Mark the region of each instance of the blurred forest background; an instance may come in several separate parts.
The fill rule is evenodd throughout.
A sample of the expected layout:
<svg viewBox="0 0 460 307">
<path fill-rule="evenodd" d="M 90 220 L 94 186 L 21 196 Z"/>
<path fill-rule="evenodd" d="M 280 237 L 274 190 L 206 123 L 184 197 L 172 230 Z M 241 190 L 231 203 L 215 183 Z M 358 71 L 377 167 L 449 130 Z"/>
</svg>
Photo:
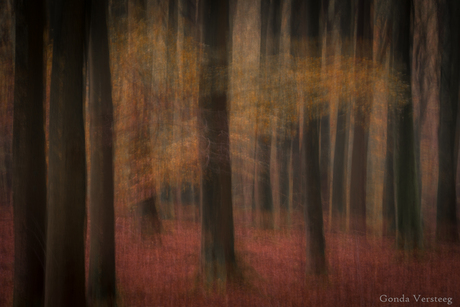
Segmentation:
<svg viewBox="0 0 460 307">
<path fill-rule="evenodd" d="M 239 306 L 273 305 L 292 306 L 378 305 L 382 294 L 395 298 L 416 295 L 460 299 L 456 269 L 460 269 L 457 205 L 459 201 L 458 168 L 460 57 L 460 2 L 450 0 L 110 0 L 25 1 L 0 0 L 0 281 L 0 306 L 195 306 L 223 304 Z"/>
</svg>

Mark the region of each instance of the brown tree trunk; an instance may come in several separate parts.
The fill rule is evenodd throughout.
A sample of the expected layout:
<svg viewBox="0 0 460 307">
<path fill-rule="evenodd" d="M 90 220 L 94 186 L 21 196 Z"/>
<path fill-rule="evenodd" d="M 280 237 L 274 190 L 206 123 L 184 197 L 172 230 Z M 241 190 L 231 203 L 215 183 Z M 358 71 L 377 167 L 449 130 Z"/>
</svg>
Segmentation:
<svg viewBox="0 0 460 307">
<path fill-rule="evenodd" d="M 345 230 L 346 224 L 347 209 L 346 198 L 347 178 L 346 174 L 348 157 L 348 139 L 349 131 L 347 123 L 349 116 L 349 112 L 346 100 L 347 98 L 340 94 L 339 101 L 334 154 L 332 186 L 332 192 L 331 215 L 332 217 L 331 226 L 340 230 Z M 339 29 L 342 42 L 341 51 L 342 58 L 351 54 L 350 40 L 352 36 L 352 4 L 351 0 L 335 0 L 335 15 L 339 20 Z"/>
<path fill-rule="evenodd" d="M 460 6 L 457 1 L 444 0 L 440 2 L 441 4 L 439 18 L 442 23 L 440 36 L 442 41 L 440 99 L 440 112 L 438 138 L 439 158 L 439 176 L 437 202 L 436 237 L 438 241 L 455 242 L 459 241 L 457 214 L 457 203 L 456 182 L 458 150 L 458 135 L 456 135 L 458 110 L 460 58 L 459 59 L 460 47 L 460 21 L 459 23 Z"/>
<path fill-rule="evenodd" d="M 85 142 L 83 108 L 84 91 L 83 72 L 83 61 L 85 34 L 85 2 L 78 0 L 67 0 L 65 1 L 56 1 L 52 15 L 52 25 L 54 37 L 53 63 L 51 81 L 49 137 L 48 206 L 48 224 L 46 258 L 45 299 L 45 306 L 85 306 L 85 252 L 86 208 L 85 204 L 86 194 L 86 175 Z"/>
<path fill-rule="evenodd" d="M 395 171 L 396 193 L 397 223 L 397 243 L 398 247 L 406 249 L 412 249 L 421 247 L 422 241 L 421 212 L 418 174 L 419 170 L 417 166 L 416 157 L 415 137 L 413 117 L 413 106 L 412 97 L 410 89 L 411 81 L 411 63 L 410 58 L 412 33 L 411 32 L 411 20 L 412 0 L 403 2 L 395 0 L 394 15 L 393 40 L 393 47 L 394 65 L 402 71 L 404 75 L 404 81 L 409 87 L 406 97 L 407 101 L 401 108 L 397 110 L 394 130 L 395 140 Z"/>
<path fill-rule="evenodd" d="M 232 203 L 232 186 L 229 138 L 228 113 L 227 107 L 228 101 L 227 95 L 228 87 L 228 56 L 231 50 L 231 38 L 229 18 L 229 1 L 204 0 L 202 3 L 204 31 L 203 36 L 203 42 L 209 49 L 210 56 L 202 60 L 200 74 L 199 118 L 201 135 L 200 140 L 200 160 L 202 172 L 202 225 L 201 258 L 201 272 L 205 285 L 210 286 L 219 281 L 224 283 L 231 277 L 235 270 L 234 233 Z M 212 77 L 207 77 L 210 72 Z"/>
<path fill-rule="evenodd" d="M 366 197 L 367 175 L 367 160 L 370 112 L 370 108 L 365 107 L 373 99 L 369 95 L 364 98 L 360 98 L 356 101 L 353 144 L 351 172 L 350 193 L 350 204 L 351 230 L 366 232 Z M 365 60 L 371 61 L 373 51 L 372 47 L 373 31 L 371 2 L 366 0 L 360 0 L 358 5 L 357 28 L 357 34 L 356 61 Z"/>
<path fill-rule="evenodd" d="M 88 69 L 90 85 L 89 84 L 90 152 L 91 157 L 89 205 L 90 221 L 90 250 L 88 292 L 88 304 L 92 306 L 114 306 L 116 291 L 115 268 L 114 200 L 113 129 L 113 114 L 112 93 L 109 57 L 108 35 L 106 18 L 107 2 L 103 0 L 99 1 L 92 1 L 90 30 L 89 59 Z"/>
<path fill-rule="evenodd" d="M 325 242 L 323 224 L 323 217 L 321 193 L 320 154 L 320 110 L 315 106 L 309 108 L 304 107 L 305 112 L 304 119 L 302 150 L 301 151 L 305 168 L 301 167 L 304 173 L 305 179 L 303 186 L 305 197 L 304 203 L 306 223 L 307 257 L 307 274 L 317 274 L 326 273 Z M 319 30 L 320 25 L 319 21 L 321 9 L 320 3 L 314 0 L 304 1 L 292 1 L 291 13 L 292 23 L 291 35 L 293 40 L 297 40 L 295 48 L 299 48 L 290 52 L 299 57 L 304 57 L 308 55 L 314 59 L 318 59 L 321 55 L 320 33 Z"/>
<path fill-rule="evenodd" d="M 13 306 L 44 306 L 45 257 L 46 245 L 46 172 L 44 110 L 44 48 L 45 6 L 44 1 L 16 1 L 15 89 L 14 94 L 13 145 L 13 196 L 15 247 L 14 278 L 14 291 Z"/>
</svg>

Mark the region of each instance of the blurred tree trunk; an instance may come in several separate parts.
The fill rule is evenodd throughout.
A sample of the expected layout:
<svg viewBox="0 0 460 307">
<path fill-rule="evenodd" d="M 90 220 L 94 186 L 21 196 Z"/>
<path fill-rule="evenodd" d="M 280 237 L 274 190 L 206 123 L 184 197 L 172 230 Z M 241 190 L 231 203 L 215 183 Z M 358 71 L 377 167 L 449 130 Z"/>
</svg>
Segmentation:
<svg viewBox="0 0 460 307">
<path fill-rule="evenodd" d="M 352 158 L 350 188 L 350 205 L 351 229 L 363 232 L 366 232 L 366 197 L 367 175 L 367 160 L 370 112 L 370 108 L 366 107 L 372 99 L 369 94 L 363 98 L 358 98 L 355 104 L 354 117 L 354 129 Z M 372 14 L 371 1 L 365 0 L 359 0 L 357 18 L 356 61 L 366 60 L 371 61 L 373 56 L 373 50 L 372 46 L 373 34 Z"/>
<path fill-rule="evenodd" d="M 0 147 L 2 150 L 0 153 L 0 206 L 8 206 L 11 204 L 13 163 L 12 144 L 13 117 L 14 83 L 14 52 L 13 48 L 14 18 L 12 0 L 0 1 L 0 20 L 3 20 L 0 24 L 0 64 L 2 68 L 0 72 L 0 98 L 2 102 L 0 106 L 0 121 L 3 123 L 0 126 Z"/>
<path fill-rule="evenodd" d="M 263 228 L 270 229 L 274 228 L 274 218 L 273 214 L 274 208 L 271 184 L 271 154 L 272 136 L 270 132 L 270 120 L 268 117 L 268 113 L 274 105 L 272 105 L 272 101 L 275 96 L 276 89 L 267 88 L 266 85 L 269 84 L 269 78 L 273 77 L 272 72 L 277 72 L 278 64 L 279 50 L 281 27 L 281 0 L 261 0 L 261 33 L 260 56 L 260 99 L 261 101 L 257 109 L 256 138 L 257 145 L 256 152 L 256 160 L 258 164 L 256 177 L 257 182 L 257 202 L 260 209 L 262 217 L 261 224 Z M 260 120 L 261 116 L 265 120 Z"/>
<path fill-rule="evenodd" d="M 189 48 L 194 51 L 194 56 L 198 59 L 198 54 L 197 49 L 192 49 L 195 41 L 199 41 L 199 28 L 197 25 L 197 4 L 198 0 L 181 0 L 182 12 L 184 18 L 183 29 L 184 40 L 183 48 Z M 189 92 L 186 88 L 190 85 L 183 83 L 182 100 L 184 105 L 185 103 L 181 120 L 187 121 L 196 117 L 195 97 L 190 97 Z M 193 220 L 198 223 L 199 219 L 199 208 L 200 204 L 196 201 L 197 195 L 196 196 L 197 191 L 195 189 L 196 183 L 191 180 L 193 182 L 182 182 L 182 191 L 189 189 L 191 193 L 190 198 L 191 204 L 194 208 L 193 213 Z M 183 67 L 187 65 L 189 60 L 186 57 L 182 57 Z M 184 204 L 184 199 L 182 196 L 181 200 Z"/>
<path fill-rule="evenodd" d="M 13 134 L 13 196 L 14 218 L 15 254 L 14 269 L 14 291 L 13 306 L 44 306 L 45 259 L 46 243 L 46 173 L 44 107 L 44 41 L 45 19 L 45 2 L 41 0 L 34 1 L 16 1 L 16 18 L 15 71 Z"/>
<path fill-rule="evenodd" d="M 395 112 L 390 104 L 388 105 L 387 122 L 387 130 L 385 166 L 383 193 L 382 208 L 384 218 L 383 233 L 389 235 L 394 235 L 396 230 L 396 215 L 395 192 L 394 162 L 394 138 Z"/>
<path fill-rule="evenodd" d="M 458 133 L 456 136 L 458 109 L 460 60 L 459 56 L 460 50 L 460 24 L 459 20 L 460 12 L 460 4 L 456 1 L 442 0 L 440 3 L 440 10 L 439 19 L 442 24 L 440 26 L 440 38 L 442 46 L 441 63 L 440 106 L 440 112 L 438 138 L 439 158 L 439 175 L 437 201 L 436 235 L 437 241 L 459 242 L 457 215 L 456 209 L 457 201 L 456 184 L 458 149 Z"/>
<path fill-rule="evenodd" d="M 314 106 L 310 108 L 304 108 L 304 112 L 303 139 L 301 152 L 303 157 L 305 169 L 302 170 L 305 174 L 305 179 L 303 187 L 305 191 L 305 207 L 306 229 L 307 251 L 307 273 L 318 274 L 326 273 L 325 242 L 323 226 L 323 217 L 321 193 L 320 156 L 320 111 L 319 107 Z M 298 57 L 303 57 L 308 56 L 315 60 L 319 60 L 321 56 L 320 29 L 320 21 L 321 7 L 320 2 L 313 0 L 306 1 L 294 0 L 291 5 L 291 20 L 292 18 L 291 38 L 295 42 L 293 47 L 298 50 L 290 50 Z"/>
<path fill-rule="evenodd" d="M 202 230 L 201 253 L 201 273 L 206 285 L 210 286 L 218 281 L 224 284 L 233 274 L 235 270 L 234 233 L 232 203 L 232 186 L 229 139 L 228 112 L 228 100 L 227 93 L 229 84 L 228 63 L 231 50 L 231 38 L 229 16 L 229 1 L 204 0 L 201 4 L 203 5 L 203 43 L 208 49 L 208 56 L 201 60 L 200 79 L 199 114 L 200 128 L 200 160 L 202 172 Z"/>
<path fill-rule="evenodd" d="M 108 8 L 107 1 L 92 1 L 90 32 L 88 75 L 90 84 L 89 83 L 90 153 L 91 157 L 89 205 L 90 217 L 90 250 L 88 288 L 88 303 L 92 306 L 114 306 L 116 297 L 115 261 L 114 206 L 113 121 L 112 91 L 109 58 L 109 50 L 106 12 Z"/>
<path fill-rule="evenodd" d="M 296 209 L 302 206 L 302 194 L 303 186 L 302 171 L 300 166 L 302 161 L 300 151 L 300 133 L 298 123 L 297 124 L 296 131 L 295 135 L 291 138 L 291 149 L 289 165 L 290 170 L 289 181 L 290 183 L 289 196 L 291 207 L 291 209 Z"/>
<path fill-rule="evenodd" d="M 330 179 L 331 157 L 331 142 L 330 119 L 330 106 L 327 105 L 328 110 L 325 111 L 320 120 L 320 167 L 322 204 L 324 209 L 328 209 L 330 204 Z M 328 62 L 328 49 L 331 44 L 328 33 L 332 31 L 328 13 L 330 0 L 321 0 L 322 19 L 321 23 L 322 31 L 322 36 L 326 36 L 325 39 L 326 48 L 323 54 Z"/>
<path fill-rule="evenodd" d="M 152 178 L 153 176 L 151 138 L 151 99 L 152 94 L 150 85 L 151 75 L 144 76 L 133 68 L 131 84 L 133 97 L 139 97 L 133 101 L 134 110 L 133 115 L 135 125 L 134 128 L 134 135 L 130 149 L 130 174 L 131 186 L 135 191 L 133 208 L 143 203 L 143 210 L 137 210 L 136 213 L 140 215 L 141 227 L 141 233 L 143 238 L 151 237 L 155 233 L 151 225 L 160 225 L 156 208 L 155 201 L 146 201 L 146 199 L 155 199 L 157 195 L 156 188 Z M 129 8 L 133 12 L 129 12 L 128 20 L 128 27 L 133 27 L 137 24 L 143 36 L 148 37 L 147 31 L 148 27 L 147 8 L 147 3 L 143 0 L 135 0 Z M 143 60 L 138 58 L 137 61 L 141 62 Z M 128 46 L 133 42 L 128 41 Z"/>
<path fill-rule="evenodd" d="M 349 111 L 346 99 L 349 99 L 340 94 L 339 101 L 335 143 L 333 167 L 332 189 L 331 218 L 331 227 L 341 230 L 345 230 L 345 219 L 347 214 L 346 201 L 347 176 L 346 175 L 348 156 L 348 141 L 349 131 L 347 123 L 349 116 Z M 335 16 L 338 16 L 339 22 L 339 33 L 342 41 L 341 52 L 341 61 L 347 56 L 351 56 L 352 47 L 350 42 L 352 35 L 352 0 L 335 0 L 334 8 L 335 12 Z"/>
<path fill-rule="evenodd" d="M 169 137 L 167 140 L 167 147 L 172 146 L 176 140 L 176 125 L 179 125 L 176 112 L 180 112 L 177 106 L 178 76 L 177 53 L 178 12 L 178 5 L 177 0 L 168 0 L 168 23 L 166 37 L 166 68 L 167 78 L 166 82 L 167 100 L 166 125 L 171 128 L 168 129 Z M 177 172 L 170 170 L 167 182 L 164 187 L 166 199 L 165 199 L 167 208 L 164 210 L 166 218 L 174 218 L 177 210 L 176 205 L 180 198 L 177 194 L 177 188 L 180 189 L 177 185 Z"/>
<path fill-rule="evenodd" d="M 73 0 L 55 2 L 52 20 L 54 43 L 50 101 L 49 147 L 48 200 L 48 221 L 45 286 L 45 306 L 85 306 L 85 277 L 86 181 L 85 140 L 83 110 L 84 89 L 83 74 L 83 60 L 85 36 L 85 1 Z"/>
<path fill-rule="evenodd" d="M 387 96 L 383 101 L 373 98 L 370 114 L 370 123 L 368 141 L 368 153 L 366 201 L 366 233 L 381 237 L 383 235 L 394 235 L 394 183 L 392 174 L 393 168 L 392 151 L 393 153 L 392 132 L 391 123 L 394 116 L 391 115 L 391 109 Z M 380 39 L 375 39 L 373 44 L 374 54 L 374 64 L 383 68 L 381 76 L 388 79 L 390 73 L 389 56 L 391 38 L 392 24 L 392 1 L 376 0 L 373 4 L 374 18 L 373 37 Z"/>
<path fill-rule="evenodd" d="M 404 105 L 397 109 L 394 131 L 395 135 L 395 171 L 396 193 L 397 223 L 397 244 L 399 248 L 409 249 L 420 248 L 422 244 L 421 210 L 420 206 L 418 172 L 419 172 L 416 161 L 413 106 L 411 91 L 411 43 L 412 39 L 411 26 L 411 13 L 413 4 L 412 1 L 399 1 L 395 0 L 393 34 L 393 55 L 395 68 L 403 72 L 404 81 L 409 87 Z"/>
<path fill-rule="evenodd" d="M 287 225 L 291 225 L 291 211 L 292 205 L 290 201 L 289 192 L 290 188 L 289 171 L 289 161 L 291 149 L 292 138 L 289 131 L 282 134 L 280 133 L 278 138 L 277 153 L 277 158 L 279 162 L 279 200 L 281 216 L 280 220 Z"/>
</svg>

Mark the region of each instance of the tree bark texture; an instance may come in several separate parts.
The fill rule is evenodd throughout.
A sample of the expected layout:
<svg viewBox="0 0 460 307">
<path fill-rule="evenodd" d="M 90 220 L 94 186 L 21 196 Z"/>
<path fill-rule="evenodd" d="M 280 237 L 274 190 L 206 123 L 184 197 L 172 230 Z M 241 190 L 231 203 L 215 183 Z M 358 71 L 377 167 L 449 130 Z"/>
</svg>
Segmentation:
<svg viewBox="0 0 460 307">
<path fill-rule="evenodd" d="M 407 99 L 406 103 L 397 109 L 395 125 L 395 161 L 396 202 L 397 222 L 397 246 L 408 250 L 421 247 L 422 242 L 421 212 L 418 173 L 416 155 L 412 96 L 409 89 L 406 97 Z M 394 13 L 393 40 L 393 49 L 394 63 L 395 67 L 403 72 L 405 82 L 410 88 L 411 82 L 411 63 L 410 59 L 411 45 L 411 19 L 412 1 L 395 1 Z"/>
<path fill-rule="evenodd" d="M 53 61 L 51 80 L 49 138 L 48 201 L 48 221 L 45 290 L 45 306 L 85 306 L 85 276 L 86 184 L 85 140 L 83 110 L 84 89 L 83 74 L 83 60 L 85 36 L 85 1 L 75 0 L 55 1 L 52 27 L 54 32 Z"/>
<path fill-rule="evenodd" d="M 307 258 L 307 274 L 319 274 L 326 273 L 325 245 L 321 191 L 320 158 L 320 110 L 314 107 L 312 108 L 304 108 L 304 110 L 310 109 L 312 113 L 305 112 L 304 116 L 303 139 L 301 152 L 304 160 L 304 169 L 305 179 L 303 187 L 305 194 L 305 201 L 304 206 L 306 222 Z M 291 16 L 294 27 L 291 31 L 293 39 L 298 39 L 298 47 L 303 48 L 298 52 L 301 57 L 307 55 L 317 59 L 321 56 L 320 31 L 320 19 L 321 7 L 320 2 L 311 0 L 312 1 L 292 1 Z"/>
<path fill-rule="evenodd" d="M 458 151 L 458 139 L 459 135 L 456 135 L 458 110 L 460 61 L 459 55 L 460 51 L 460 23 L 459 19 L 460 13 L 460 4 L 456 1 L 442 0 L 441 3 L 439 19 L 441 23 L 441 31 L 440 35 L 442 44 L 441 65 L 440 104 L 440 112 L 438 136 L 439 160 L 439 173 L 437 203 L 436 228 L 436 237 L 438 241 L 453 242 L 459 242 L 457 214 L 456 210 L 457 202 L 456 183 Z"/>
<path fill-rule="evenodd" d="M 44 41 L 45 19 L 45 2 L 40 0 L 32 1 L 16 1 L 15 87 L 14 93 L 13 144 L 13 196 L 14 218 L 15 251 L 14 274 L 14 291 L 13 306 L 44 306 L 45 257 L 46 245 L 46 170 L 45 145 L 44 106 Z"/>
<path fill-rule="evenodd" d="M 200 147 L 200 160 L 202 172 L 202 224 L 201 257 L 201 272 L 205 285 L 210 286 L 216 283 L 224 283 L 233 275 L 235 268 L 234 237 L 232 202 L 232 186 L 227 103 L 229 55 L 231 50 L 231 36 L 229 24 L 229 1 L 204 0 L 202 3 L 204 28 L 203 41 L 207 49 L 207 55 L 202 59 L 200 75 L 199 121 L 201 126 Z"/>
<path fill-rule="evenodd" d="M 331 215 L 332 219 L 330 224 L 340 230 L 345 230 L 345 220 L 347 213 L 346 191 L 347 185 L 347 178 L 346 174 L 348 157 L 348 139 L 349 131 L 347 123 L 349 116 L 349 112 L 346 100 L 347 98 L 340 95 L 339 99 L 338 112 L 333 165 L 332 192 Z M 352 4 L 351 0 L 336 0 L 334 5 L 335 15 L 338 18 L 340 27 L 340 36 L 342 41 L 341 52 L 342 57 L 351 55 L 351 49 L 350 42 L 352 35 Z"/>
<path fill-rule="evenodd" d="M 350 225 L 352 230 L 365 232 L 366 228 L 366 196 L 367 174 L 367 160 L 370 112 L 370 108 L 364 107 L 371 102 L 361 100 L 365 99 L 370 100 L 373 98 L 369 96 L 357 100 L 355 108 L 355 115 L 351 171 L 350 188 L 350 213 L 351 221 Z M 358 4 L 357 31 L 356 61 L 365 60 L 371 60 L 373 51 L 372 47 L 373 31 L 371 2 L 366 0 L 360 0 Z"/>
<path fill-rule="evenodd" d="M 113 133 L 113 111 L 107 24 L 106 20 L 107 2 L 103 0 L 99 1 L 92 1 L 91 14 L 89 55 L 89 82 L 90 153 L 91 157 L 89 205 L 90 221 L 90 251 L 88 289 L 88 304 L 92 306 L 114 306 L 116 290 L 115 269 L 114 197 Z"/>
</svg>

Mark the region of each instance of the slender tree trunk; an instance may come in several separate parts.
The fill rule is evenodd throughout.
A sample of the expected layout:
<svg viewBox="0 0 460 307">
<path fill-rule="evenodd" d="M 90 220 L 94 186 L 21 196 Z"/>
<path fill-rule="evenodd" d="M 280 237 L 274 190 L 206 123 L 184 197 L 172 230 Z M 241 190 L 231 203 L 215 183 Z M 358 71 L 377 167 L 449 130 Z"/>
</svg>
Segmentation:
<svg viewBox="0 0 460 307">
<path fill-rule="evenodd" d="M 354 132 L 352 158 L 350 188 L 350 200 L 351 230 L 366 231 L 366 197 L 367 175 L 367 160 L 370 112 L 370 108 L 365 108 L 372 98 L 369 95 L 364 98 L 359 98 L 356 103 L 355 110 Z M 373 51 L 372 47 L 373 31 L 371 2 L 367 0 L 360 0 L 358 5 L 357 28 L 357 35 L 356 60 L 371 60 Z"/>
<path fill-rule="evenodd" d="M 290 209 L 291 207 L 289 195 L 290 186 L 289 173 L 289 165 L 291 146 L 292 141 L 290 137 L 286 134 L 280 136 L 278 143 L 278 151 L 277 155 L 279 162 L 279 197 L 281 217 L 281 222 L 287 225 L 290 225 Z"/>
<path fill-rule="evenodd" d="M 305 211 L 306 211 L 307 256 L 307 273 L 320 274 L 326 273 L 327 267 L 325 253 L 325 242 L 323 222 L 323 213 L 322 209 L 320 177 L 319 158 L 319 118 L 312 118 L 307 121 L 304 134 L 306 177 L 305 183 L 306 197 Z"/>
<path fill-rule="evenodd" d="M 330 115 L 326 114 L 322 116 L 320 123 L 320 165 L 321 187 L 322 203 L 324 209 L 329 208 L 330 172 L 330 149 Z M 329 111 L 325 112 L 329 113 Z"/>
<path fill-rule="evenodd" d="M 199 118 L 201 127 L 200 148 L 200 160 L 202 172 L 202 225 L 201 258 L 201 272 L 206 285 L 210 286 L 218 281 L 224 283 L 231 277 L 235 270 L 234 233 L 232 203 L 232 185 L 230 155 L 227 96 L 228 86 L 228 63 L 231 50 L 231 38 L 229 16 L 229 1 L 204 0 L 202 3 L 203 7 L 203 21 L 204 27 L 203 42 L 209 49 L 210 56 L 202 60 L 200 74 Z M 211 77 L 206 76 L 211 73 Z"/>
<path fill-rule="evenodd" d="M 270 73 L 272 70 L 277 68 L 278 63 L 281 23 L 281 0 L 261 0 L 261 33 L 260 56 L 260 102 L 258 109 L 256 128 L 257 129 L 256 136 L 257 145 L 256 154 L 256 160 L 258 164 L 256 177 L 257 182 L 257 201 L 261 210 L 262 218 L 261 224 L 263 228 L 274 228 L 274 223 L 273 209 L 274 205 L 271 184 L 271 153 L 272 137 L 269 127 L 269 121 L 267 112 L 271 111 L 272 100 L 275 96 L 274 90 L 264 86 L 268 83 L 268 78 L 272 77 Z"/>
<path fill-rule="evenodd" d="M 397 110 L 395 126 L 395 171 L 396 193 L 397 219 L 397 243 L 398 247 L 406 249 L 412 249 L 422 247 L 421 209 L 420 205 L 418 171 L 416 157 L 412 96 L 410 90 L 407 92 L 407 103 Z M 395 20 L 393 36 L 393 46 L 394 64 L 404 72 L 404 80 L 410 89 L 411 81 L 411 63 L 410 59 L 411 45 L 411 19 L 412 1 L 399 1 L 395 0 Z"/>
<path fill-rule="evenodd" d="M 322 204 L 324 209 L 329 209 L 330 181 L 331 148 L 330 115 L 330 106 L 328 105 L 324 107 L 327 108 L 321 118 L 320 123 L 320 166 L 321 186 Z M 330 30 L 329 20 L 328 16 L 329 0 L 322 0 L 321 3 L 322 16 L 323 16 L 320 26 L 322 30 L 322 37 L 326 36 L 325 42 L 326 46 L 326 53 L 323 53 L 323 56 L 328 56 L 327 52 L 328 44 L 330 44 L 327 37 Z"/>
<path fill-rule="evenodd" d="M 184 17 L 183 32 L 184 37 L 183 40 L 184 41 L 183 48 L 194 48 L 194 46 L 190 46 L 189 44 L 199 40 L 197 21 L 197 11 L 198 13 L 197 4 L 198 0 L 181 0 L 182 12 Z M 191 119 L 196 118 L 196 104 L 195 106 L 196 101 L 194 96 L 190 96 L 188 88 L 190 84 L 183 83 L 182 99 L 185 104 L 185 108 L 183 115 L 186 121 Z M 191 194 L 190 198 L 193 208 L 193 220 L 198 223 L 199 219 L 199 209 L 200 203 L 196 201 L 197 197 L 195 188 L 196 184 L 192 179 L 190 183 L 182 183 L 182 185 L 187 184 L 190 188 Z M 184 71 L 189 60 L 185 57 L 182 57 L 183 64 L 182 65 Z M 194 51 L 194 56 L 198 58 L 198 54 L 197 49 L 190 49 Z M 184 202 L 183 198 L 181 202 Z"/>
<path fill-rule="evenodd" d="M 107 2 L 102 0 L 100 1 L 92 1 L 90 30 L 89 67 L 89 85 L 90 151 L 91 158 L 89 206 L 91 227 L 90 228 L 90 250 L 88 292 L 88 305 L 93 306 L 114 306 L 116 289 L 115 270 L 114 203 L 113 127 L 113 112 L 112 93 L 109 57 L 108 35 L 106 18 Z"/>
<path fill-rule="evenodd" d="M 55 1 L 53 16 L 54 45 L 51 84 L 49 137 L 48 214 L 48 221 L 45 290 L 45 306 L 85 306 L 85 273 L 86 179 L 85 141 L 83 111 L 84 88 L 83 75 L 83 62 L 85 31 L 85 2 L 77 0 Z"/>
<path fill-rule="evenodd" d="M 167 99 L 166 124 L 168 128 L 169 137 L 166 141 L 166 146 L 172 146 L 175 141 L 176 125 L 178 125 L 176 116 L 179 111 L 176 104 L 178 87 L 177 43 L 178 21 L 178 0 L 168 0 L 168 22 L 166 42 L 166 70 L 167 74 L 166 79 L 166 94 Z M 175 203 L 179 200 L 177 196 L 177 184 L 176 180 L 177 175 L 174 171 L 170 171 L 167 182 L 162 189 L 165 193 L 165 203 L 161 205 L 163 206 L 166 218 L 174 218 L 177 213 Z"/>
<path fill-rule="evenodd" d="M 440 112 L 438 138 L 439 158 L 439 175 L 437 200 L 436 237 L 438 241 L 459 242 L 457 214 L 456 204 L 457 205 L 456 183 L 458 150 L 458 135 L 456 135 L 458 110 L 459 91 L 460 51 L 460 24 L 459 20 L 460 12 L 460 4 L 456 1 L 442 0 L 441 3 L 439 19 L 442 22 L 440 35 L 442 44 L 440 99 Z"/>
<path fill-rule="evenodd" d="M 370 197 L 370 206 L 373 206 L 372 212 L 367 211 L 367 216 L 370 217 L 367 222 L 367 227 L 374 233 L 394 236 L 396 228 L 395 198 L 394 167 L 394 137 L 393 133 L 394 129 L 395 115 L 393 105 L 387 99 L 386 110 L 386 139 L 382 142 L 386 142 L 386 147 L 384 159 L 382 163 L 384 172 L 383 176 L 382 199 L 381 208 L 376 197 Z M 374 1 L 375 19 L 375 36 L 382 38 L 376 43 L 375 62 L 379 65 L 385 65 L 385 62 L 389 63 L 386 72 L 387 75 L 391 73 L 390 69 L 393 65 L 391 56 L 387 59 L 387 55 L 391 53 L 390 44 L 392 40 L 393 19 L 392 15 L 393 1 Z M 379 153 L 371 150 L 378 148 L 378 142 L 374 135 L 369 141 L 370 160 L 374 169 L 367 170 L 370 181 L 373 181 L 374 187 L 369 191 L 376 194 L 377 176 L 375 168 Z M 378 220 L 382 215 L 382 223 L 375 221 L 376 217 Z M 372 107 L 376 109 L 372 112 L 377 112 L 377 105 Z M 375 126 L 379 123 L 377 118 Z"/>
<path fill-rule="evenodd" d="M 178 104 L 179 80 L 178 74 L 177 47 L 178 21 L 178 0 L 169 0 L 168 16 L 167 51 L 166 58 L 167 56 L 168 99 L 169 107 L 172 114 L 172 118 L 170 124 L 172 124 L 171 136 L 170 139 L 171 145 L 176 142 L 180 142 L 180 137 L 179 133 L 180 127 L 181 110 Z M 181 189 L 180 182 L 179 166 L 177 166 L 172 175 L 173 179 L 170 183 L 172 183 L 172 187 L 170 187 L 170 193 L 169 197 L 170 205 L 173 206 L 176 219 L 179 219 L 179 213 L 180 193 Z"/>
<path fill-rule="evenodd" d="M 337 229 L 345 230 L 345 219 L 347 214 L 346 199 L 347 178 L 346 173 L 348 157 L 348 136 L 349 132 L 347 126 L 347 120 L 349 116 L 346 98 L 340 95 L 339 100 L 338 113 L 334 154 L 332 186 L 332 194 L 331 215 L 332 217 L 331 226 Z M 352 5 L 351 0 L 336 0 L 335 5 L 335 15 L 339 17 L 340 31 L 341 41 L 342 39 L 341 54 L 342 57 L 351 55 L 350 40 L 352 36 Z"/>
<path fill-rule="evenodd" d="M 323 226 L 323 217 L 321 193 L 320 156 L 320 110 L 316 107 L 310 108 L 305 108 L 303 132 L 302 153 L 305 169 L 303 169 L 305 175 L 305 179 L 303 187 L 305 194 L 306 240 L 307 238 L 307 273 L 318 274 L 326 273 L 325 242 Z M 303 2 L 298 0 L 292 2 L 291 12 L 292 24 L 291 32 L 292 38 L 298 40 L 296 46 L 299 50 L 294 51 L 294 55 L 303 57 L 308 55 L 317 60 L 321 55 L 320 33 L 319 29 L 320 25 L 319 18 L 321 10 L 320 2 L 312 0 Z"/>
<path fill-rule="evenodd" d="M 16 1 L 15 84 L 14 101 L 13 136 L 13 196 L 15 247 L 14 278 L 14 289 L 13 306 L 44 306 L 44 294 L 46 235 L 46 174 L 44 108 L 44 49 L 45 7 L 44 1 Z"/>
<path fill-rule="evenodd" d="M 395 122 L 395 113 L 391 106 L 392 105 L 388 105 L 387 124 L 387 139 L 386 141 L 387 145 L 386 149 L 384 182 L 383 193 L 382 207 L 384 219 L 383 232 L 388 235 L 394 235 L 396 230 L 396 214 L 395 191 L 394 164 L 394 136 L 393 134 Z"/>
<path fill-rule="evenodd" d="M 0 95 L 2 102 L 0 106 L 0 120 L 2 124 L 0 127 L 0 133 L 3 137 L 0 140 L 0 148 L 2 148 L 2 153 L 0 157 L 0 207 L 9 206 L 12 202 L 12 175 L 13 171 L 12 136 L 13 124 L 10 120 L 13 116 L 14 86 L 14 60 L 13 35 L 15 26 L 14 24 L 12 0 L 0 1 L 0 18 L 2 22 L 0 25 L 0 37 L 2 37 L 2 44 L 0 48 L 0 64 L 2 68 L 0 72 Z"/>
</svg>

